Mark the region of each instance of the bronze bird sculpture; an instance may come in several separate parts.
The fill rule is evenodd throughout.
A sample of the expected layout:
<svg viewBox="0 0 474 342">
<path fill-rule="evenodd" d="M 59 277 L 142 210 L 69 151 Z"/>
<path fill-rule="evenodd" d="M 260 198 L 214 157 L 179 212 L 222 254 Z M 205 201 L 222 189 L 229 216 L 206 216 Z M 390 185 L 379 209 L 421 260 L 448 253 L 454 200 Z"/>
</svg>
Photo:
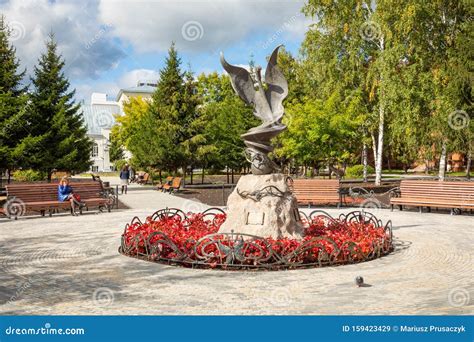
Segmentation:
<svg viewBox="0 0 474 342">
<path fill-rule="evenodd" d="M 281 46 L 277 46 L 273 51 L 268 61 L 264 80 L 262 80 L 261 73 L 262 67 L 256 66 L 254 75 L 244 68 L 229 64 L 221 52 L 221 64 L 230 76 L 231 83 L 235 91 L 243 101 L 253 107 L 255 116 L 262 120 L 262 124 L 249 130 L 241 136 L 247 148 L 245 150 L 248 161 L 251 163 L 251 170 L 253 174 L 257 175 L 274 173 L 278 170 L 277 166 L 269 159 L 268 153 L 273 151 L 273 147 L 270 140 L 286 129 L 285 125 L 280 122 L 284 114 L 284 108 L 282 103 L 288 93 L 288 84 L 277 64 L 278 51 Z"/>
</svg>

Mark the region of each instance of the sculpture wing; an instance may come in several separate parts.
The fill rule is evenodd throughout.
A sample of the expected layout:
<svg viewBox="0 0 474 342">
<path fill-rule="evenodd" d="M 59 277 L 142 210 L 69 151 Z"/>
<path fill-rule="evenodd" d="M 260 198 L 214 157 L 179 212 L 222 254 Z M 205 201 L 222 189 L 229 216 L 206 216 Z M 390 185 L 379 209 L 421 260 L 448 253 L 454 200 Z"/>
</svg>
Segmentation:
<svg viewBox="0 0 474 342">
<path fill-rule="evenodd" d="M 231 81 L 232 86 L 241 99 L 245 101 L 248 104 L 255 104 L 255 92 L 253 81 L 251 77 L 249 72 L 244 68 L 236 66 L 230 64 L 226 61 L 222 52 L 221 53 L 220 60 L 223 67 L 225 71 L 229 74 Z"/>
<path fill-rule="evenodd" d="M 286 97 L 288 93 L 288 84 L 283 74 L 277 65 L 278 50 L 282 46 L 280 45 L 273 51 L 270 57 L 265 73 L 265 82 L 268 86 L 268 88 L 265 92 L 266 97 L 272 111 L 274 120 L 279 120 L 283 116 L 284 110 L 282 103 Z"/>
</svg>

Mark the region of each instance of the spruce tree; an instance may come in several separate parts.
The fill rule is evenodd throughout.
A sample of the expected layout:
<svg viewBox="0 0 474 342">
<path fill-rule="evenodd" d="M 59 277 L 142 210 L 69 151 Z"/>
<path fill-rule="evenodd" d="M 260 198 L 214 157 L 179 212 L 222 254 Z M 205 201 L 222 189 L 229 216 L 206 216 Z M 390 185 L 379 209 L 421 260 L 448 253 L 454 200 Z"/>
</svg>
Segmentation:
<svg viewBox="0 0 474 342">
<path fill-rule="evenodd" d="M 24 125 L 24 121 L 21 117 L 25 114 L 26 98 L 25 94 L 26 88 L 21 84 L 25 71 L 19 71 L 19 61 L 16 57 L 16 49 L 8 42 L 11 34 L 4 17 L 0 15 L 0 170 L 13 168 L 13 165 L 18 165 L 12 157 L 12 151 L 22 138 L 26 136 L 28 132 Z"/>
<path fill-rule="evenodd" d="M 79 104 L 74 103 L 75 90 L 69 91 L 70 85 L 63 71 L 65 62 L 57 50 L 57 45 L 54 39 L 54 35 L 50 34 L 49 39 L 46 44 L 46 52 L 40 57 L 31 80 L 34 88 L 30 96 L 30 110 L 28 114 L 29 134 L 15 150 L 14 154 L 25 166 L 48 173 L 49 180 L 53 169 L 64 170 L 75 172 L 86 171 L 91 165 L 90 157 L 92 142 L 86 135 L 87 131 L 82 117 L 79 111 Z"/>
<path fill-rule="evenodd" d="M 151 135 L 154 140 L 155 149 L 157 156 L 153 159 L 158 160 L 158 165 L 153 165 L 161 169 L 176 170 L 183 165 L 183 161 L 185 157 L 183 149 L 180 145 L 183 140 L 183 127 L 185 118 L 184 93 L 185 89 L 184 74 L 180 69 L 181 61 L 173 43 L 170 48 L 165 62 L 165 66 L 160 72 L 160 79 L 147 115 L 148 123 L 144 129 L 153 131 Z"/>
</svg>

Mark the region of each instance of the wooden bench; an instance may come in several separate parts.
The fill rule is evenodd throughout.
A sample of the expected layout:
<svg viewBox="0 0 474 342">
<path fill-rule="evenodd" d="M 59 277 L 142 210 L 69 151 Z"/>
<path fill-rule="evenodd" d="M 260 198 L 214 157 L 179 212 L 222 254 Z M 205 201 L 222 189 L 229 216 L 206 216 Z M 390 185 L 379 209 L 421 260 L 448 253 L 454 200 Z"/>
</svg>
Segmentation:
<svg viewBox="0 0 474 342">
<path fill-rule="evenodd" d="M 150 178 L 150 177 L 149 173 L 146 173 L 146 172 L 142 174 L 139 171 L 139 178 L 137 179 L 137 183 L 141 185 L 146 185 L 148 182 Z"/>
<path fill-rule="evenodd" d="M 391 210 L 397 204 L 402 211 L 404 206 L 418 207 L 421 213 L 425 206 L 430 211 L 431 208 L 442 208 L 451 209 L 451 214 L 456 209 L 460 210 L 465 209 L 470 210 L 474 209 L 474 182 L 466 181 L 444 181 L 422 180 L 402 180 L 400 186 L 400 196 L 390 199 Z"/>
<path fill-rule="evenodd" d="M 169 183 L 163 185 L 163 191 L 167 191 L 171 193 L 171 192 L 175 192 L 179 191 L 181 184 L 182 178 L 180 177 L 174 177 L 170 185 Z"/>
<path fill-rule="evenodd" d="M 157 185 L 157 190 L 163 190 L 163 187 L 168 184 L 169 185 L 170 185 L 173 179 L 173 177 L 172 176 L 168 176 L 168 178 L 167 176 L 164 182 Z"/>
<path fill-rule="evenodd" d="M 58 201 L 58 183 L 21 183 L 6 185 L 8 198 L 7 205 L 16 203 L 17 208 L 22 209 L 18 212 L 8 215 L 16 218 L 28 211 L 33 211 L 40 212 L 43 217 L 48 210 L 49 216 L 60 209 L 70 209 L 70 201 L 62 202 Z M 112 204 L 111 198 L 105 196 L 101 182 L 87 181 L 69 182 L 75 193 L 79 195 L 87 210 L 91 207 L 98 207 L 101 211 L 104 207 L 110 212 Z M 80 211 L 82 214 L 82 207 Z"/>
<path fill-rule="evenodd" d="M 332 180 L 308 179 L 295 179 L 290 182 L 292 190 L 296 197 L 298 204 L 306 205 L 310 206 L 320 204 L 335 204 L 339 207 L 341 203 L 341 198 L 339 190 L 340 183 L 338 179 Z"/>
</svg>

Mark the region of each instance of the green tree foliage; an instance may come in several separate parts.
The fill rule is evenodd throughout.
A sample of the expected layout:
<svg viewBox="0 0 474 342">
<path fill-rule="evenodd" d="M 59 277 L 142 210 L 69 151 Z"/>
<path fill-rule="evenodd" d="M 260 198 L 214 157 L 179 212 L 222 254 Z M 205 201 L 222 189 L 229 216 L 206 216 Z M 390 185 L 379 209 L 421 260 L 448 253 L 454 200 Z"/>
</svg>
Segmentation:
<svg viewBox="0 0 474 342">
<path fill-rule="evenodd" d="M 124 159 L 124 151 L 122 146 L 119 142 L 118 138 L 117 138 L 112 134 L 110 134 L 110 143 L 109 152 L 110 162 L 114 162 L 118 160 Z"/>
<path fill-rule="evenodd" d="M 193 75 L 190 71 L 181 72 L 181 61 L 173 43 L 172 44 L 165 62 L 165 66 L 160 72 L 160 80 L 150 103 L 140 98 L 132 98 L 124 107 L 125 116 L 117 117 L 118 126 L 113 131 L 119 142 L 133 154 L 133 164 L 141 167 L 149 167 L 174 171 L 196 163 L 196 151 L 198 142 L 195 138 L 197 127 L 192 123 L 197 116 L 196 111 L 199 100 Z"/>
<path fill-rule="evenodd" d="M 347 105 L 343 100 L 340 93 L 335 92 L 326 101 L 315 99 L 307 99 L 301 103 L 294 102 L 287 106 L 285 121 L 289 129 L 282 135 L 281 144 L 276 153 L 303 165 L 315 167 L 322 163 L 330 163 L 331 165 L 335 162 L 344 163 L 356 161 L 359 142 L 359 133 L 358 129 L 363 123 L 364 115 L 356 116 L 357 112 L 358 100 L 354 96 Z"/>
<path fill-rule="evenodd" d="M 32 80 L 34 88 L 30 96 L 30 102 L 26 118 L 22 121 L 26 127 L 29 133 L 16 147 L 13 152 L 13 156 L 23 166 L 48 173 L 49 180 L 53 169 L 77 172 L 88 170 L 91 164 L 90 157 L 92 142 L 87 136 L 83 119 L 79 112 L 79 105 L 74 104 L 74 91 L 69 91 L 69 82 L 64 75 L 63 70 L 65 63 L 57 51 L 57 45 L 54 40 L 54 36 L 51 34 L 46 44 L 46 51 L 40 58 L 38 64 L 35 68 Z"/>
<path fill-rule="evenodd" d="M 226 167 L 233 169 L 240 169 L 246 165 L 245 158 L 243 154 L 244 145 L 240 135 L 252 127 L 258 125 L 258 121 L 253 114 L 253 110 L 249 107 L 235 95 L 228 76 L 215 73 L 208 74 L 210 75 L 201 74 L 198 79 L 198 94 L 202 99 L 203 102 L 199 109 L 199 115 L 195 124 L 200 127 L 201 134 L 196 137 L 200 142 L 200 146 L 197 150 L 197 154 L 202 165 L 210 166 L 216 169 L 222 169 Z"/>
<path fill-rule="evenodd" d="M 13 157 L 12 153 L 17 144 L 28 134 L 23 117 L 27 109 L 27 102 L 25 93 L 26 89 L 21 83 L 26 71 L 19 71 L 19 61 L 16 57 L 16 50 L 9 42 L 9 38 L 11 33 L 3 16 L 0 16 L 0 169 L 10 169 L 19 164 Z"/>
<path fill-rule="evenodd" d="M 153 95 L 152 100 L 147 114 L 144 118 L 150 125 L 144 129 L 149 131 L 156 141 L 159 153 L 156 159 L 157 161 L 156 167 L 160 169 L 176 170 L 185 164 L 186 156 L 185 151 L 180 143 L 187 138 L 187 123 L 189 115 L 193 113 L 193 109 L 186 101 L 188 93 L 185 81 L 184 74 L 181 70 L 181 61 L 173 43 L 170 48 L 165 62 L 165 66 L 160 72 L 160 79 L 158 83 L 157 89 Z"/>
<path fill-rule="evenodd" d="M 160 157 L 162 153 L 162 143 L 155 138 L 154 133 L 154 129 L 156 129 L 156 124 L 153 122 L 149 112 L 149 102 L 140 97 L 132 97 L 129 101 L 124 103 L 124 116 L 117 115 L 116 120 L 117 124 L 112 129 L 111 135 L 115 138 L 117 143 L 124 147 L 133 154 L 133 165 L 137 167 L 147 167 L 160 165 L 161 161 Z"/>
<path fill-rule="evenodd" d="M 382 159 L 387 154 L 384 145 L 389 142 L 388 154 L 397 156 L 404 163 L 409 164 L 421 156 L 429 160 L 440 154 L 441 147 L 448 145 L 459 148 L 472 136 L 471 130 L 452 130 L 447 123 L 450 115 L 455 109 L 469 111 L 466 101 L 463 102 L 461 94 L 472 96 L 472 10 L 467 1 L 437 1 L 433 2 L 380 0 L 372 1 L 355 0 L 332 2 L 320 0 L 310 0 L 304 8 L 306 14 L 318 20 L 308 32 L 302 48 L 305 68 L 309 76 L 305 85 L 307 94 L 312 92 L 325 101 L 337 89 L 346 96 L 355 91 L 361 95 L 361 105 L 366 108 L 367 118 L 361 130 L 373 138 L 374 154 L 376 170 L 376 184 L 381 181 Z"/>
</svg>

